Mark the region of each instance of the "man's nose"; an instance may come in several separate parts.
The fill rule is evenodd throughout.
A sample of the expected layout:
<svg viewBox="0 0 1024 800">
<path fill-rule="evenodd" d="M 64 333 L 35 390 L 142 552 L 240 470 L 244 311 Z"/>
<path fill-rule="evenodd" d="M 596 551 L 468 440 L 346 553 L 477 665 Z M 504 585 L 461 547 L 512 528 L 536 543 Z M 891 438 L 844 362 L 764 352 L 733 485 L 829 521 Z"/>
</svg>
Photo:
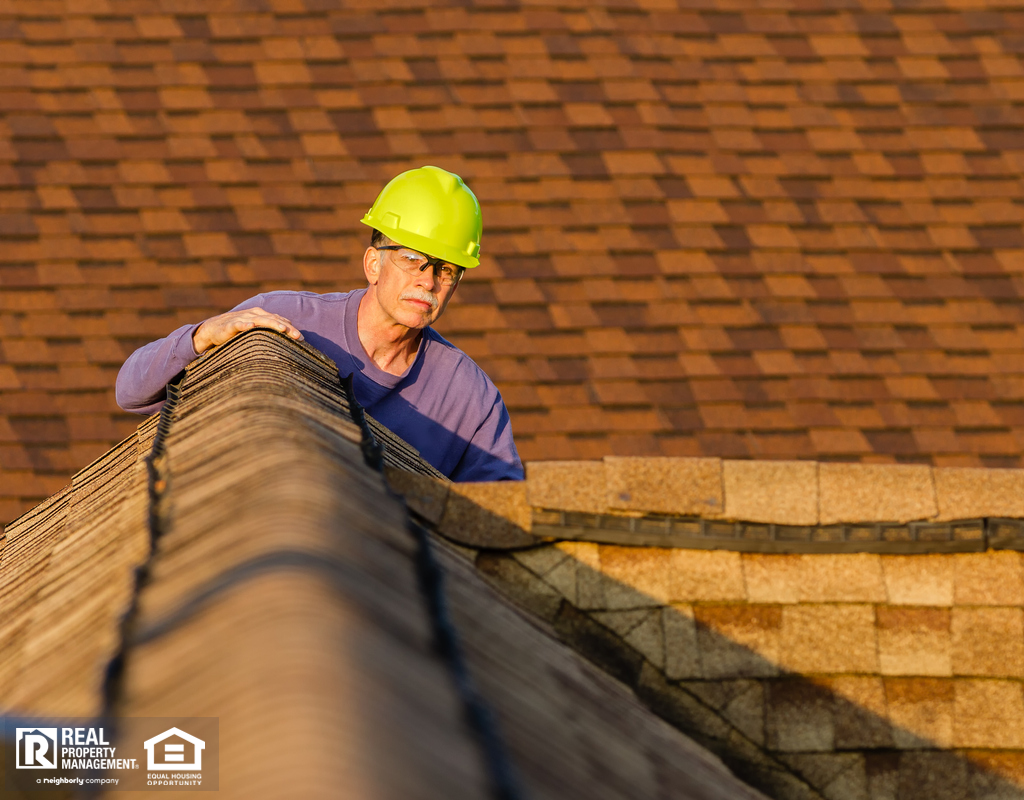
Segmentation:
<svg viewBox="0 0 1024 800">
<path fill-rule="evenodd" d="M 436 274 L 436 270 L 432 265 L 428 265 L 418 270 L 415 283 L 418 286 L 424 287 L 433 292 L 440 288 L 440 279 Z"/>
</svg>

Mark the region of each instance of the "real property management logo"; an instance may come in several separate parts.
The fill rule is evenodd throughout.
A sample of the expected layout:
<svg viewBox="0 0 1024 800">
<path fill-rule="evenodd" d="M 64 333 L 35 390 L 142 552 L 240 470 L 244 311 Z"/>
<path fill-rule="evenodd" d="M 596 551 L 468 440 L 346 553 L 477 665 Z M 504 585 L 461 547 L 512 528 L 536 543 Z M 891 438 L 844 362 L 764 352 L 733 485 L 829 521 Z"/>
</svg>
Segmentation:
<svg viewBox="0 0 1024 800">
<path fill-rule="evenodd" d="M 115 758 L 116 748 L 110 745 L 103 728 L 89 727 L 17 727 L 16 732 L 16 769 L 137 769 L 137 759 Z"/>
<path fill-rule="evenodd" d="M 57 769 L 57 750 L 58 728 L 16 728 L 16 769 Z"/>
</svg>

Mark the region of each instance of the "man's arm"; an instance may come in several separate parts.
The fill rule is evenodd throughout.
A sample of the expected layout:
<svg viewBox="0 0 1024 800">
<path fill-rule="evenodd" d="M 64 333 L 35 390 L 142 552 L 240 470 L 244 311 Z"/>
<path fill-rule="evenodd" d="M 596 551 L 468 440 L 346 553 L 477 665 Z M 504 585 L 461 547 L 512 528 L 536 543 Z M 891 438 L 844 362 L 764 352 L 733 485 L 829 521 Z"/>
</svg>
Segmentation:
<svg viewBox="0 0 1024 800">
<path fill-rule="evenodd" d="M 294 339 L 303 340 L 302 334 L 288 319 L 266 311 L 261 307 L 262 295 L 245 301 L 230 311 L 195 324 L 183 326 L 166 337 L 139 348 L 126 360 L 117 377 L 115 395 L 117 403 L 123 410 L 141 414 L 149 414 L 159 410 L 166 398 L 166 384 L 179 372 L 202 353 L 242 332 L 257 327 L 272 328 Z"/>
<path fill-rule="evenodd" d="M 192 343 L 192 337 L 199 324 L 191 324 L 179 328 L 166 337 L 139 348 L 128 358 L 118 373 L 115 389 L 115 398 L 119 407 L 126 411 L 142 414 L 149 414 L 159 410 L 166 398 L 166 384 L 191 361 L 198 357 Z"/>
</svg>

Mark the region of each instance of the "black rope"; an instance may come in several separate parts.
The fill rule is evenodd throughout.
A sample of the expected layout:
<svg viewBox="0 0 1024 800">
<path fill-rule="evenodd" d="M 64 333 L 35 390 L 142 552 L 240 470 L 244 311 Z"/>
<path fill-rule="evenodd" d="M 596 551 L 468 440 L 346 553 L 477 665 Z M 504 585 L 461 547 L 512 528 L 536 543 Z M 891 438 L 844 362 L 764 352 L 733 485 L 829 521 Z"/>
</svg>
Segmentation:
<svg viewBox="0 0 1024 800">
<path fill-rule="evenodd" d="M 407 515 L 407 527 L 417 543 L 416 568 L 419 585 L 424 597 L 433 631 L 435 648 L 448 665 L 468 723 L 479 739 L 496 800 L 521 800 L 523 793 L 493 713 L 476 688 L 469 672 L 456 629 L 448 610 L 444 588 L 444 574 L 435 557 L 428 531 Z M 352 418 L 362 431 L 361 448 L 366 465 L 383 475 L 383 445 L 376 441 L 362 407 L 354 396 L 353 375 L 339 377 L 348 401 Z M 390 493 L 401 499 L 389 486 L 385 476 L 385 484 Z"/>
<path fill-rule="evenodd" d="M 106 665 L 101 688 L 101 707 L 95 723 L 112 732 L 112 737 L 116 738 L 120 725 L 115 713 L 115 708 L 122 689 L 128 648 L 130 644 L 129 630 L 138 613 L 139 599 L 143 588 L 148 581 L 151 566 L 156 550 L 156 544 L 161 532 L 158 505 L 166 485 L 158 463 L 165 453 L 165 443 L 176 406 L 180 399 L 180 385 L 186 375 L 184 369 L 167 385 L 167 398 L 161 409 L 156 433 L 150 453 L 145 458 L 147 473 L 149 549 L 144 562 L 134 570 L 133 583 L 129 604 L 118 625 L 118 647 Z M 85 797 L 93 797 L 103 790 L 97 785 L 89 785 L 80 790 Z"/>
<path fill-rule="evenodd" d="M 351 416 L 353 421 L 360 429 L 362 434 L 361 443 L 361 448 L 365 463 L 376 472 L 383 473 L 384 463 L 384 447 L 376 440 L 370 427 L 363 408 L 356 399 L 354 394 L 353 373 L 340 378 L 340 382 L 348 403 Z"/>
</svg>

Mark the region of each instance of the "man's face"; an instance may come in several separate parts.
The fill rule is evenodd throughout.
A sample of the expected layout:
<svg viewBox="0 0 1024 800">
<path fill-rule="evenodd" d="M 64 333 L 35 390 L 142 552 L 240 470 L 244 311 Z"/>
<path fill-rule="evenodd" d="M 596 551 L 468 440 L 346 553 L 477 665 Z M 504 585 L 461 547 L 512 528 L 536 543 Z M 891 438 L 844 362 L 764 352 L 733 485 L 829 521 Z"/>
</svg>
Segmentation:
<svg viewBox="0 0 1024 800">
<path fill-rule="evenodd" d="M 422 262 L 423 254 L 409 248 L 381 249 L 370 247 L 364 254 L 364 271 L 380 307 L 393 321 L 408 328 L 420 330 L 433 324 L 443 313 L 457 286 L 457 281 L 447 287 L 442 274 L 445 269 L 436 269 L 429 265 L 424 269 L 417 268 Z M 387 247 L 398 247 L 389 242 Z"/>
</svg>

